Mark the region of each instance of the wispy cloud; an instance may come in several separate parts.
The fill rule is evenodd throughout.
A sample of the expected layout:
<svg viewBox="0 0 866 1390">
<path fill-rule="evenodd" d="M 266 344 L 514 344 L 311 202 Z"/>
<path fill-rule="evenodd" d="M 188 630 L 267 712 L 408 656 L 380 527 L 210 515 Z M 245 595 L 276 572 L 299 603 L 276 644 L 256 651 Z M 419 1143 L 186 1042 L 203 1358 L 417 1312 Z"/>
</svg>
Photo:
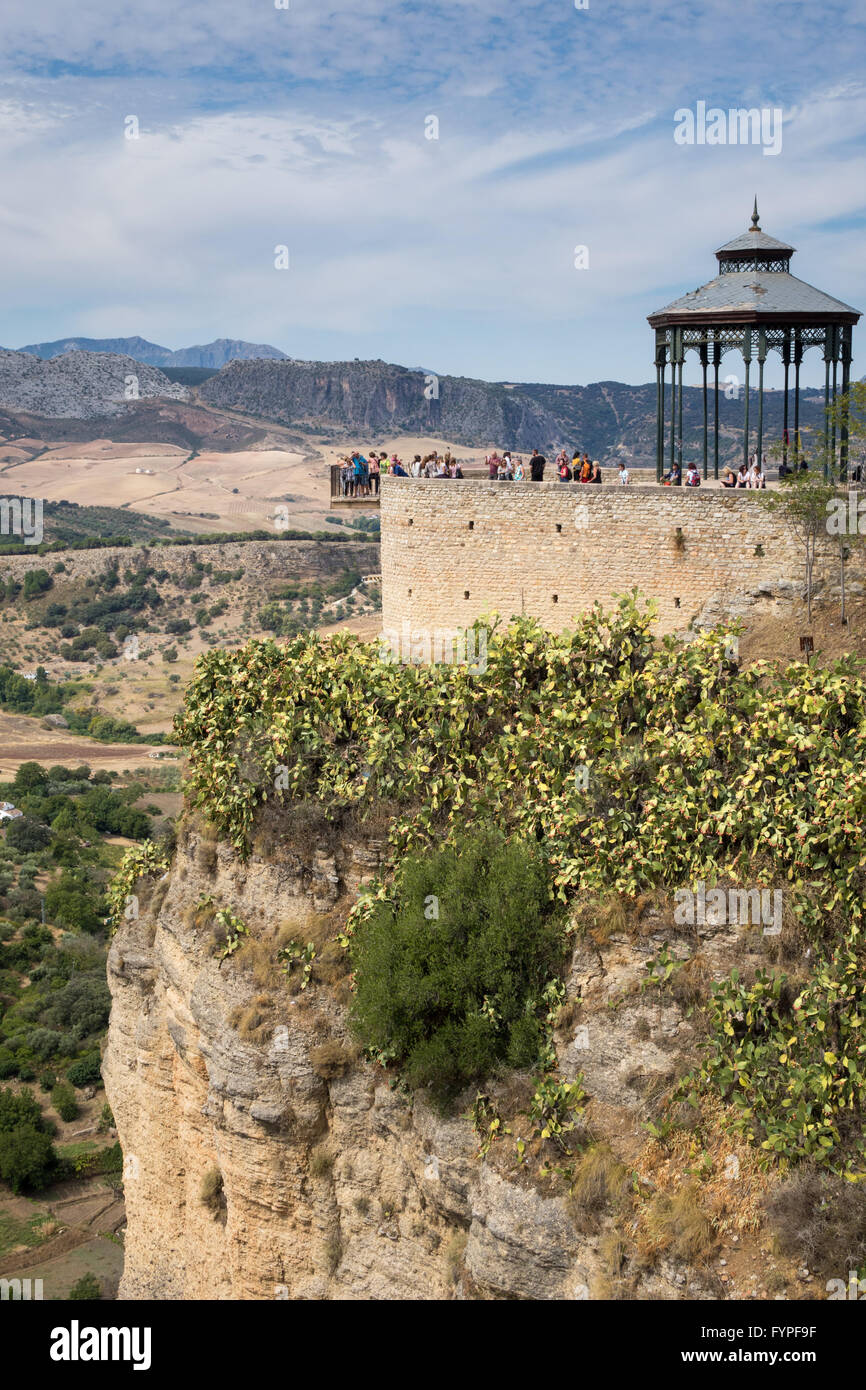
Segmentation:
<svg viewBox="0 0 866 1390">
<path fill-rule="evenodd" d="M 290 9 L 225 0 L 142 0 L 120 13 L 112 0 L 75 7 L 61 0 L 4 0 L 0 31 L 0 254 L 8 271 L 4 336 L 9 344 L 80 331 L 99 335 L 139 333 L 173 344 L 223 335 L 269 340 L 301 356 L 374 356 L 502 379 L 648 379 L 652 352 L 644 314 L 713 274 L 715 246 L 745 227 L 757 191 L 766 228 L 799 246 L 795 271 L 849 302 L 866 304 L 863 257 L 866 91 L 856 68 L 861 6 L 746 5 L 734 18 L 706 0 L 679 7 L 591 2 L 585 12 L 562 0 L 445 0 L 434 6 L 391 0 L 290 0 Z M 686 148 L 673 144 L 673 112 L 701 100 L 724 107 L 767 103 L 786 110 L 780 158 L 764 159 L 758 147 Z M 274 247 L 289 246 L 291 270 L 274 269 Z M 574 269 L 575 245 L 589 246 L 589 271 Z M 126 139 L 128 117 L 138 121 L 138 140 Z M 430 115 L 438 120 L 438 139 L 426 139 Z"/>
</svg>

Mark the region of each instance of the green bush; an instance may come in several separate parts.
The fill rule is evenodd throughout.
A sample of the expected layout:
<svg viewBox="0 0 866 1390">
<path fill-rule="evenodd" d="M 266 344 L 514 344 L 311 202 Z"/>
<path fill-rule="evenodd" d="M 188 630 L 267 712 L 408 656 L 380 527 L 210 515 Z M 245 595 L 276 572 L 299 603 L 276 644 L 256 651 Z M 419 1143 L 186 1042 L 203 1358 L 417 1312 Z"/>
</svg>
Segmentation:
<svg viewBox="0 0 866 1390">
<path fill-rule="evenodd" d="M 543 990 L 563 961 L 564 940 L 560 922 L 551 905 L 547 869 L 536 846 L 517 840 L 508 843 L 497 830 L 481 830 L 467 836 L 459 850 L 447 847 L 431 855 L 409 856 L 402 865 L 395 902 L 380 901 L 352 939 L 356 986 L 353 1023 L 363 1043 L 379 1054 L 395 1060 L 411 1087 L 427 1086 L 440 1105 L 455 1097 L 469 1082 L 483 1079 L 500 1063 L 519 1068 L 535 1065 L 545 1036 L 540 1016 Z"/>
<path fill-rule="evenodd" d="M 75 1087 L 82 1087 L 88 1085 L 95 1085 L 101 1083 L 101 1063 L 99 1053 L 94 1052 L 85 1055 L 68 1067 L 66 1073 L 68 1081 Z"/>
<path fill-rule="evenodd" d="M 8 1132 L 0 1132 L 0 1179 L 9 1183 L 16 1195 L 23 1186 L 38 1190 L 48 1185 L 54 1173 L 56 1165 L 56 1155 L 50 1136 L 32 1125 L 24 1124 Z"/>
<path fill-rule="evenodd" d="M 91 1300 L 99 1300 L 101 1296 L 101 1286 L 95 1275 L 91 1273 L 86 1273 L 71 1287 L 67 1299 L 76 1301 Z"/>
<path fill-rule="evenodd" d="M 66 1122 L 74 1120 L 78 1114 L 78 1103 L 72 1086 L 64 1082 L 59 1082 L 51 1091 L 51 1102 L 61 1119 Z"/>
</svg>

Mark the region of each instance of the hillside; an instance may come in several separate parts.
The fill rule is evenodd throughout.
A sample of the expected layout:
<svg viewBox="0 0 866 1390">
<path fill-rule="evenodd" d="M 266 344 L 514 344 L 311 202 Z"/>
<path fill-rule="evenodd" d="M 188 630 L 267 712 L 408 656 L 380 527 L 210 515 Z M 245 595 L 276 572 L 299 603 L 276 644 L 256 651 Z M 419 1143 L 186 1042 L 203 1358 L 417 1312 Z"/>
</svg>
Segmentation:
<svg viewBox="0 0 866 1390">
<path fill-rule="evenodd" d="M 136 336 L 128 338 L 99 339 L 76 337 L 28 345 L 17 350 L 48 360 L 73 351 L 119 354 L 131 357 L 139 362 L 159 367 L 220 368 L 233 359 L 265 358 L 282 359 L 287 354 L 271 346 L 224 338 L 215 340 L 211 343 L 173 350 Z"/>
<path fill-rule="evenodd" d="M 495 445 L 529 452 L 536 444 L 549 454 L 564 444 L 610 462 L 621 457 L 635 465 L 655 466 L 656 385 L 633 386 L 613 381 L 588 385 L 502 384 L 449 376 L 438 376 L 438 399 L 424 396 L 429 377 L 423 373 L 380 361 L 325 363 L 293 360 L 278 362 L 234 362 L 201 385 L 198 398 L 213 405 L 280 422 L 300 430 L 334 427 L 356 441 L 389 433 L 435 434 L 457 445 L 481 447 Z M 724 462 L 739 461 L 742 447 L 743 402 L 720 398 L 720 457 Z M 684 395 L 684 447 L 688 458 L 698 456 L 702 448 L 703 393 L 697 388 L 686 388 Z M 765 438 L 768 445 L 781 437 L 783 413 L 781 392 L 765 392 Z M 804 433 L 822 429 L 823 398 L 812 391 L 801 392 L 801 425 Z M 757 399 L 752 399 L 753 420 L 757 417 Z"/>
<path fill-rule="evenodd" d="M 462 444 L 508 443 L 526 450 L 556 434 L 557 422 L 544 408 L 501 385 L 448 376 L 438 377 L 438 398 L 425 398 L 425 374 L 380 361 L 329 363 L 291 361 L 281 362 L 233 362 L 201 386 L 199 394 L 202 401 L 280 422 L 298 429 L 332 425 L 363 438 L 385 432 L 430 434 Z"/>
<path fill-rule="evenodd" d="M 189 394 L 185 387 L 171 382 L 157 369 L 120 354 L 75 351 L 44 361 L 26 353 L 0 350 L 0 406 L 49 418 L 69 418 L 82 420 L 123 415 L 136 400 L 156 397 L 185 402 Z"/>
</svg>

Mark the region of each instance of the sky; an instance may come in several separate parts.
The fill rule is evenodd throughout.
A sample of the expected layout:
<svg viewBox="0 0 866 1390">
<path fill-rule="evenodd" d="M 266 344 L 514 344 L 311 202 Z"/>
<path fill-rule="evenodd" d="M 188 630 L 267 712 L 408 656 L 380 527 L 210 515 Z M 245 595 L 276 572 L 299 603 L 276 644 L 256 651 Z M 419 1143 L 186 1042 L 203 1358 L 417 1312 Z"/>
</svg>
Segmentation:
<svg viewBox="0 0 866 1390">
<path fill-rule="evenodd" d="M 142 336 L 173 349 L 226 336 L 271 344 L 304 359 L 372 358 L 487 380 L 573 382 L 654 380 L 653 337 L 645 316 L 715 274 L 714 249 L 747 228 L 757 194 L 763 230 L 796 246 L 793 274 L 866 311 L 866 82 L 863 71 L 866 7 L 854 0 L 811 6 L 744 0 L 734 8 L 703 0 L 676 4 L 575 0 L 455 0 L 426 4 L 384 0 L 96 0 L 3 0 L 0 17 L 0 262 L 4 268 L 0 341 L 6 348 L 68 336 Z M 702 103 L 711 108 L 755 107 L 780 114 L 781 145 L 677 143 L 678 113 Z M 855 332 L 855 376 L 866 375 L 866 324 Z M 815 351 L 805 358 L 804 382 L 823 382 L 821 361 Z M 699 380 L 693 355 L 685 379 Z"/>
</svg>

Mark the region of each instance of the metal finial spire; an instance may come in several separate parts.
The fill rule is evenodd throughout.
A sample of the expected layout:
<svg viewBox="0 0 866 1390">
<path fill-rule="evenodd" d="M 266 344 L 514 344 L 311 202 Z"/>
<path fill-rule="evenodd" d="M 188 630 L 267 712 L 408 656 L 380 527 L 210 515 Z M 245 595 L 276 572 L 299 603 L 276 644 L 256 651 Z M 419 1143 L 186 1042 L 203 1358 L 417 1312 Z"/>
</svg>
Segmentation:
<svg viewBox="0 0 866 1390">
<path fill-rule="evenodd" d="M 753 230 L 760 230 L 759 223 L 759 217 L 757 203 L 757 198 L 755 195 L 753 213 L 751 219 Z"/>
</svg>

